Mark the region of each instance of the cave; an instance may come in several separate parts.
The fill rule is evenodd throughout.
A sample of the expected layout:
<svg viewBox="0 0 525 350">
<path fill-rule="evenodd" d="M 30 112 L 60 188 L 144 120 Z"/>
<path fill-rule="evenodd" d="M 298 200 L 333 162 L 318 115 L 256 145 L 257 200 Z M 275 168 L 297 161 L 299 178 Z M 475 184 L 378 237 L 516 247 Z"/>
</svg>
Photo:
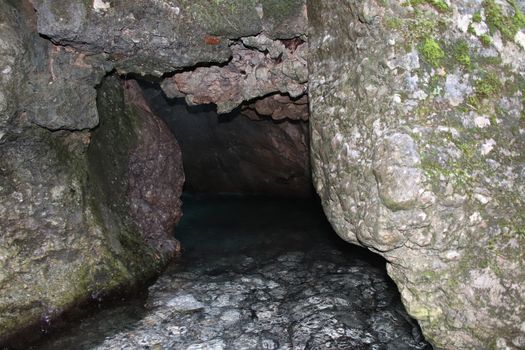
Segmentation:
<svg viewBox="0 0 525 350">
<path fill-rule="evenodd" d="M 524 2 L 519 0 L 438 0 L 426 1 L 350 0 L 338 3 L 316 0 L 5 0 L 0 2 L 0 347 L 8 349 L 42 348 L 281 349 L 519 349 L 525 348 L 525 239 L 524 94 L 525 39 Z"/>
<path fill-rule="evenodd" d="M 164 192 L 175 187 L 180 193 L 180 172 L 183 171 L 182 208 L 157 204 L 167 198 L 161 195 L 150 202 L 138 196 L 138 206 L 153 206 L 168 216 L 181 217 L 171 236 L 161 240 L 159 252 L 169 250 L 175 257 L 158 278 L 130 292 L 102 295 L 73 312 L 41 325 L 44 337 L 29 343 L 12 343 L 13 349 L 27 346 L 32 349 L 80 349 L 152 346 L 167 348 L 248 348 L 275 349 L 288 346 L 296 348 L 355 348 L 430 349 L 417 324 L 405 311 L 395 285 L 386 274 L 384 258 L 363 248 L 347 244 L 336 235 L 327 220 L 311 182 L 307 110 L 302 103 L 301 118 L 290 119 L 284 115 L 277 119 L 256 113 L 255 101 L 245 102 L 227 114 L 218 114 L 214 104 L 189 106 L 183 98 L 168 98 L 158 83 L 121 77 L 109 76 L 99 87 L 97 102 L 101 119 L 98 127 L 93 130 L 88 157 L 94 169 L 102 169 L 101 176 L 109 178 L 118 172 L 123 143 L 133 144 L 124 135 L 131 133 L 141 134 L 136 158 L 165 166 L 153 176 Z M 158 240 L 159 219 L 144 221 L 144 230 L 151 233 L 150 240 Z M 134 106 L 135 114 L 124 108 L 114 108 L 120 91 L 122 102 Z M 171 140 L 178 144 L 179 153 L 167 150 Z M 150 181 L 138 186 L 141 192 L 151 190 Z M 137 123 L 137 114 L 155 121 Z M 145 174 L 141 164 L 132 176 Z M 111 186 L 122 186 L 121 180 L 110 180 Z M 103 189 L 111 196 L 119 192 L 109 188 Z M 167 129 L 173 135 L 170 141 L 166 134 Z M 129 124 L 135 125 L 136 131 L 130 131 Z"/>
</svg>

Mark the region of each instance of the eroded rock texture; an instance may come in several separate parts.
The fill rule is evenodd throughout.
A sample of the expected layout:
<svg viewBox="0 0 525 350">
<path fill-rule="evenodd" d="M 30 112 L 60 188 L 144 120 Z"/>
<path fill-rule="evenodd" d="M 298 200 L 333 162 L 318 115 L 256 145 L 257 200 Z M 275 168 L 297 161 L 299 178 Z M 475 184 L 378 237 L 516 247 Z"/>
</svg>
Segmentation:
<svg viewBox="0 0 525 350">
<path fill-rule="evenodd" d="M 306 16 L 297 14 L 305 14 L 305 6 L 303 1 L 250 0 L 244 1 L 227 0 L 223 1 L 143 0 L 130 2 L 123 0 L 73 0 L 33 0 L 38 14 L 38 31 L 55 41 L 72 46 L 83 51 L 105 53 L 113 61 L 120 72 L 130 72 L 157 75 L 204 62 L 225 62 L 229 60 L 231 53 L 228 40 L 255 35 L 263 31 L 273 38 L 289 39 L 298 36 L 306 32 Z"/>
<path fill-rule="evenodd" d="M 182 182 L 180 151 L 161 122 L 153 116 L 137 94 L 127 89 L 127 101 L 118 80 L 110 79 L 101 84 L 100 98 L 97 102 L 96 87 L 109 72 L 161 75 L 190 65 L 227 61 L 231 54 L 229 39 L 256 35 L 263 31 L 269 39 L 293 39 L 306 31 L 305 5 L 303 1 L 166 1 L 162 0 L 126 1 L 80 0 L 70 1 L 30 0 L 0 1 L 0 265 L 0 340 L 41 319 L 45 321 L 76 303 L 143 280 L 152 275 L 177 248 L 177 243 L 167 235 L 180 216 L 178 195 Z"/>
<path fill-rule="evenodd" d="M 335 236 L 316 203 L 303 199 L 287 200 L 273 198 L 199 195 L 183 197 L 185 213 L 177 232 L 186 249 L 182 260 L 173 263 L 149 289 L 147 299 L 139 301 L 140 307 L 125 305 L 104 310 L 69 328 L 66 333 L 38 347 L 42 350 L 68 349 L 85 350 L 154 348 L 163 349 L 211 349 L 216 350 L 305 349 L 348 350 L 361 349 L 432 350 L 431 346 L 424 341 L 419 327 L 405 312 L 396 289 L 384 270 L 384 263 L 361 248 L 347 244 Z"/>
<path fill-rule="evenodd" d="M 1 145 L 0 169 L 2 177 L 0 196 L 1 253 L 2 261 L 0 272 L 0 339 L 29 324 L 52 317 L 75 304 L 147 278 L 152 275 L 177 248 L 176 242 L 170 237 L 174 225 L 180 216 L 180 196 L 183 179 L 180 151 L 167 127 L 149 112 L 137 108 L 135 102 L 125 105 L 120 82 L 106 83 L 101 92 L 108 97 L 99 107 L 102 117 L 112 120 L 103 122 L 93 135 L 87 132 L 50 132 L 43 129 L 32 128 L 23 134 L 9 135 Z"/>
<path fill-rule="evenodd" d="M 180 197 L 185 178 L 181 151 L 176 140 L 166 124 L 152 112 L 147 103 L 137 82 L 133 81 L 126 81 L 125 99 L 126 103 L 136 108 L 141 125 L 136 131 L 138 140 L 136 148 L 131 152 L 128 167 L 129 188 L 128 193 L 132 216 L 143 234 L 147 235 L 148 240 L 160 250 L 168 254 L 172 254 L 178 250 L 177 242 L 172 238 L 172 232 L 182 215 Z"/>
<path fill-rule="evenodd" d="M 184 169 L 187 179 L 185 190 L 190 192 L 205 193 L 234 193 L 300 197 L 307 197 L 313 194 L 310 175 L 309 154 L 308 124 L 303 122 L 282 121 L 277 122 L 268 118 L 254 121 L 247 118 L 239 112 L 219 116 L 212 106 L 187 107 L 183 99 L 167 100 L 159 89 L 150 88 L 145 91 L 153 110 L 166 121 L 181 146 L 184 162 Z"/>
<path fill-rule="evenodd" d="M 341 237 L 380 252 L 389 260 L 389 272 L 398 285 L 409 313 L 419 320 L 427 337 L 439 348 L 525 348 L 524 221 L 524 136 L 523 97 L 525 64 L 522 1 L 478 0 L 392 1 L 372 0 L 333 2 L 310 0 L 310 82 L 314 181 L 330 220 Z M 29 1 L 0 1 L 0 172 L 0 212 L 1 238 L 0 312 L 1 336 L 87 297 L 92 291 L 106 290 L 148 274 L 158 266 L 153 247 L 144 243 L 159 233 L 140 235 L 133 220 L 125 217 L 124 177 L 100 174 L 126 174 L 125 160 L 135 142 L 129 135 L 150 139 L 127 129 L 135 124 L 121 123 L 111 149 L 121 160 L 100 170 L 84 153 L 90 139 L 86 130 L 96 126 L 102 114 L 96 108 L 94 88 L 110 70 L 160 76 L 192 65 L 220 63 L 222 68 L 209 68 L 200 77 L 205 78 L 217 69 L 217 82 L 228 69 L 251 68 L 249 78 L 266 82 L 276 70 L 285 80 L 241 98 L 265 97 L 274 100 L 291 95 L 293 104 L 302 106 L 304 64 L 295 71 L 296 39 L 305 36 L 304 1 L 261 0 L 238 1 L 98 0 L 33 0 L 35 15 Z M 124 107 L 117 82 L 109 93 L 119 104 L 106 110 L 133 120 L 146 113 Z M 146 190 L 142 208 L 134 213 L 146 213 L 166 197 Z M 223 111 L 232 109 L 241 102 L 237 94 L 216 100 Z M 135 159 L 159 160 L 152 148 L 139 149 Z M 258 64 L 235 65 L 243 59 L 227 63 L 233 51 Z M 267 101 L 251 101 L 250 110 L 265 114 Z M 150 219 L 158 227 L 168 227 L 177 217 Z M 186 78 L 184 94 L 197 96 L 197 86 Z M 274 46 L 281 43 L 291 56 L 273 54 Z M 225 86 L 247 88 L 246 83 L 227 79 Z M 137 194 L 151 185 L 147 181 L 137 186 Z M 173 250 L 173 242 L 162 238 L 167 251 Z M 135 176 L 142 179 L 145 168 L 139 167 Z M 199 69 L 181 74 L 200 76 Z"/>
<path fill-rule="evenodd" d="M 136 194 L 128 192 L 127 184 L 134 169 L 132 155 L 137 159 L 155 153 L 155 157 L 149 157 L 150 167 L 161 169 L 165 166 L 156 149 L 165 149 L 174 162 L 180 161 L 180 153 L 172 140 L 166 141 L 167 131 L 159 131 L 159 120 L 147 121 L 153 115 L 140 110 L 135 103 L 125 103 L 121 83 L 115 82 L 105 91 L 114 97 L 96 108 L 95 85 L 105 73 L 105 63 L 65 48 L 58 48 L 38 36 L 32 29 L 31 17 L 19 1 L 13 6 L 1 1 L 1 40 L 0 71 L 2 75 L 2 95 L 7 97 L 6 107 L 1 110 L 0 144 L 0 342 L 24 327 L 52 320 L 54 316 L 76 304 L 134 284 L 154 275 L 177 247 L 169 237 L 173 222 L 179 216 L 172 210 L 179 207 L 180 179 L 166 187 L 158 173 L 139 168 L 135 176 L 152 176 L 160 192 L 176 194 L 170 207 L 155 208 L 159 215 L 166 215 L 163 219 L 141 225 L 140 218 L 152 220 L 146 210 L 139 210 L 131 216 L 129 205 L 130 196 L 142 198 L 145 205 L 155 203 L 144 191 L 149 183 L 142 181 L 135 185 Z M 93 135 L 89 132 L 54 131 L 48 129 L 65 129 L 80 130 L 95 126 L 99 120 L 99 111 L 103 118 L 123 127 L 111 129 L 111 140 L 98 137 L 106 122 Z M 98 148 L 104 150 L 105 157 L 97 157 L 96 164 L 90 156 Z M 174 171 L 182 170 L 180 165 L 173 167 Z M 147 224 L 149 230 L 140 230 Z"/>
<path fill-rule="evenodd" d="M 230 62 L 225 66 L 200 67 L 186 72 L 177 73 L 172 77 L 164 80 L 162 87 L 168 97 L 180 97 L 185 96 L 187 102 L 191 105 L 215 103 L 219 113 L 229 113 L 245 101 L 249 101 L 278 93 L 289 95 L 288 101 L 281 99 L 281 103 L 294 104 L 290 98 L 298 99 L 305 95 L 308 73 L 306 61 L 307 45 L 299 38 L 285 41 L 273 40 L 262 34 L 255 37 L 242 38 L 240 43 L 232 45 L 233 56 Z M 260 107 L 256 111 L 272 115 L 274 111 L 266 111 Z M 276 101 L 272 98 L 265 100 Z M 277 112 L 276 118 L 280 117 Z"/>
<path fill-rule="evenodd" d="M 178 244 L 172 237 L 173 228 L 182 216 L 180 197 L 184 180 L 181 151 L 175 139 L 164 122 L 152 113 L 136 81 L 130 80 L 125 81 L 123 90 L 120 83 L 115 77 L 104 82 L 99 91 L 98 109 L 102 117 L 101 124 L 94 130 L 88 155 L 92 172 L 96 174 L 101 185 L 99 194 L 108 206 L 103 209 L 113 215 L 117 214 L 123 217 L 131 217 L 142 237 L 166 258 L 178 251 Z M 117 213 L 112 212 L 112 207 L 117 208 Z"/>
<path fill-rule="evenodd" d="M 525 276 L 523 266 L 525 259 L 525 171 L 523 159 L 525 136 L 523 94 L 524 78 L 523 15 L 514 1 L 421 1 L 402 4 L 396 1 L 347 1 L 340 3 L 313 0 L 309 2 L 310 38 L 310 90 L 314 182 L 329 219 L 340 237 L 378 252 L 388 260 L 388 271 L 398 286 L 409 313 L 419 321 L 426 336 L 437 348 L 458 349 L 501 348 L 523 348 L 525 344 Z"/>
</svg>

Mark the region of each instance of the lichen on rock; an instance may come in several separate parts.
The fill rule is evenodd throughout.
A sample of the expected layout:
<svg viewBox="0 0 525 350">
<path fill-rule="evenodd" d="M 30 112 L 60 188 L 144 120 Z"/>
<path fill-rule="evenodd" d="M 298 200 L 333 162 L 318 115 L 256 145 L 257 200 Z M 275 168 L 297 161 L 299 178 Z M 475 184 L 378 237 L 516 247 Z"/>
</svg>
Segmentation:
<svg viewBox="0 0 525 350">
<path fill-rule="evenodd" d="M 522 348 L 525 344 L 525 334 L 523 328 L 525 291 L 522 265 L 525 260 L 523 152 L 525 148 L 522 89 L 524 52 L 519 43 L 488 20 L 490 1 L 410 1 L 402 2 L 368 0 L 363 2 L 351 1 L 339 7 L 320 1 L 309 1 L 310 38 L 310 96 L 312 135 L 312 161 L 314 182 L 328 216 L 339 235 L 348 241 L 365 246 L 386 257 L 389 273 L 397 284 L 408 312 L 419 321 L 426 336 L 437 348 Z M 509 22 L 521 17 L 516 1 L 495 4 Z M 490 35 L 490 43 L 480 41 L 480 35 Z"/>
</svg>

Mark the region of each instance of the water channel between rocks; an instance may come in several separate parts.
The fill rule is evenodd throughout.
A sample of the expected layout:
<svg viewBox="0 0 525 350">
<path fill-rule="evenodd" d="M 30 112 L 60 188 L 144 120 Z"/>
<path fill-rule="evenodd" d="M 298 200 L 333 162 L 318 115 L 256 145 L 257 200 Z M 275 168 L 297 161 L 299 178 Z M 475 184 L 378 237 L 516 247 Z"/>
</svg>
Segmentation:
<svg viewBox="0 0 525 350">
<path fill-rule="evenodd" d="M 173 262 L 149 290 L 147 296 L 132 298 L 123 303 L 111 305 L 72 325 L 66 330 L 52 335 L 33 349 L 432 349 L 424 340 L 416 323 L 406 314 L 394 285 L 385 273 L 384 260 L 363 249 L 343 242 L 333 232 L 323 215 L 319 205 L 313 201 L 218 195 L 211 196 L 187 195 L 183 199 L 184 218 L 176 229 L 176 235 L 184 247 L 182 258 Z"/>
</svg>

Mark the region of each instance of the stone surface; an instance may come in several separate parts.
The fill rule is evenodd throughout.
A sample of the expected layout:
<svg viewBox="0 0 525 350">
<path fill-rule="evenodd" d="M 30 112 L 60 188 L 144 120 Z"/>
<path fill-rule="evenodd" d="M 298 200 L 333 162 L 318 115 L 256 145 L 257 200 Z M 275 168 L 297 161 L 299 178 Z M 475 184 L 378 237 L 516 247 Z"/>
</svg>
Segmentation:
<svg viewBox="0 0 525 350">
<path fill-rule="evenodd" d="M 6 128 L 8 120 L 12 130 L 26 126 L 31 122 L 51 130 L 65 129 L 72 130 L 82 130 L 95 127 L 98 123 L 98 114 L 96 108 L 96 92 L 95 87 L 106 73 L 112 69 L 112 64 L 105 61 L 102 55 L 77 52 L 76 50 L 55 45 L 37 35 L 34 10 L 27 1 L 13 2 L 15 6 L 11 6 L 9 0 L 2 3 L 2 38 L 1 69 L 2 89 L 0 97 L 1 128 Z"/>
<path fill-rule="evenodd" d="M 523 30 L 523 14 L 517 10 L 524 2 L 502 1 L 414 1 L 403 4 L 395 1 L 347 1 L 337 6 L 329 2 L 313 0 L 309 2 L 310 38 L 310 66 L 311 145 L 314 182 L 328 217 L 338 234 L 346 240 L 375 250 L 388 259 L 388 272 L 398 286 L 409 314 L 418 320 L 426 337 L 438 349 L 516 349 L 525 347 L 525 276 L 523 266 L 525 259 L 525 180 L 524 163 L 525 135 L 523 95 L 525 53 L 520 41 Z"/>
<path fill-rule="evenodd" d="M 170 255 L 178 250 L 177 243 L 172 237 L 174 227 L 182 217 L 181 202 L 180 198 L 185 178 L 181 151 L 177 142 L 165 122 L 152 112 L 143 95 L 142 90 L 136 81 L 128 80 L 125 84 L 125 103 L 135 108 L 140 125 L 136 130 L 136 146 L 130 154 L 127 175 L 129 183 L 128 188 L 128 200 L 130 204 L 132 217 L 142 233 L 158 250 Z"/>
<path fill-rule="evenodd" d="M 137 107 L 137 102 L 125 104 L 123 90 L 119 82 L 105 84 L 101 93 L 109 96 L 98 106 L 103 122 L 95 132 L 53 132 L 34 126 L 25 128 L 22 133 L 9 133 L 0 145 L 0 272 L 0 343 L 24 327 L 51 321 L 62 312 L 78 304 L 133 285 L 152 277 L 178 247 L 170 236 L 176 219 L 180 217 L 180 194 L 182 186 L 180 152 L 166 126 L 147 112 Z M 177 163 L 161 175 L 157 172 L 170 162 Z M 130 210 L 130 199 L 144 208 Z M 148 205 L 155 207 L 155 216 L 143 207 Z M 129 180 L 135 180 L 128 194 Z M 137 181 L 136 175 L 145 176 L 144 180 Z M 152 182 L 157 185 L 148 194 Z M 152 163 L 145 167 L 139 165 L 143 162 Z M 102 150 L 106 156 L 101 156 L 96 150 Z M 171 161 L 163 160 L 168 155 Z"/>
<path fill-rule="evenodd" d="M 264 119 L 264 116 L 269 116 L 274 120 L 283 120 L 287 119 L 292 120 L 301 120 L 305 121 L 309 119 L 308 101 L 307 94 L 297 99 L 291 99 L 289 96 L 281 94 L 274 94 L 258 100 L 254 103 L 243 108 L 243 114 L 254 120 L 259 120 Z"/>
<path fill-rule="evenodd" d="M 1 271 L 0 286 L 0 340 L 31 323 L 46 322 L 75 304 L 150 277 L 178 248 L 177 242 L 168 235 L 180 216 L 178 193 L 182 184 L 180 153 L 163 124 L 152 116 L 140 101 L 125 103 L 119 86 L 116 82 L 104 92 L 109 99 L 96 101 L 96 88 L 107 73 L 113 71 L 156 75 L 201 62 L 225 62 L 231 55 L 229 39 L 255 35 L 263 31 L 271 38 L 289 39 L 305 29 L 305 1 L 220 2 L 196 1 L 87 1 L 9 0 L 0 2 L 0 138 L 2 178 L 0 184 Z M 86 131 L 97 127 L 93 133 Z M 296 16 L 298 10 L 303 19 Z"/>
<path fill-rule="evenodd" d="M 93 128 L 98 125 L 99 118 L 96 106 L 96 91 L 95 87 L 106 73 L 112 66 L 104 61 L 103 57 L 99 55 L 87 55 L 69 48 L 54 45 L 40 38 L 35 38 L 36 42 L 34 50 L 35 55 L 33 59 L 34 64 L 29 72 L 30 77 L 26 87 L 26 99 L 22 104 L 26 111 L 30 121 L 42 127 L 52 130 L 64 129 L 71 130 L 81 130 Z"/>
<path fill-rule="evenodd" d="M 178 242 L 172 238 L 174 226 L 182 217 L 180 197 L 184 181 L 184 176 L 181 152 L 177 142 L 164 122 L 152 113 L 137 82 L 133 80 L 120 81 L 116 78 L 112 77 L 105 80 L 99 89 L 97 105 L 101 118 L 101 125 L 92 132 L 91 145 L 87 153 L 90 169 L 99 184 L 93 191 L 97 191 L 102 206 L 101 213 L 111 220 L 115 215 L 129 219 L 133 222 L 141 236 L 166 260 L 178 251 Z"/>
<path fill-rule="evenodd" d="M 100 0 L 34 0 L 38 18 L 38 31 L 56 42 L 72 46 L 87 52 L 107 53 L 120 72 L 129 72 L 149 74 L 160 76 L 164 73 L 199 63 L 225 62 L 230 58 L 229 39 L 255 35 L 263 31 L 272 37 L 286 38 L 306 31 L 306 13 L 304 0 L 290 0 L 282 1 L 268 0 L 260 1 L 252 0 L 239 2 L 234 0 L 216 1 L 191 1 L 143 0 L 130 2 L 121 0 L 106 1 Z"/>
<path fill-rule="evenodd" d="M 229 192 L 234 193 L 308 197 L 313 195 L 310 173 L 308 142 L 308 124 L 303 122 L 292 122 L 288 121 L 276 122 L 267 118 L 263 120 L 252 121 L 238 112 L 226 115 L 219 116 L 211 106 L 188 107 L 182 99 L 168 100 L 158 88 L 151 86 L 146 89 L 146 96 L 155 113 L 166 121 L 181 146 L 186 177 L 185 191 L 194 192 L 217 193 Z"/>
<path fill-rule="evenodd" d="M 380 0 L 347 1 L 336 4 L 311 0 L 309 11 L 311 31 L 310 60 L 313 168 L 317 187 L 332 225 L 344 239 L 381 252 L 390 261 L 389 272 L 401 290 L 405 305 L 437 348 L 524 348 L 524 253 L 524 146 L 523 103 L 525 52 L 523 1 L 478 0 L 397 2 Z M 20 294 L 29 279 L 62 281 L 76 274 L 40 273 L 47 265 L 33 260 L 33 240 L 25 238 L 26 232 L 48 232 L 47 225 L 67 225 L 49 232 L 67 239 L 71 230 L 82 232 L 82 218 L 90 192 L 107 193 L 95 202 L 104 206 L 101 222 L 113 232 L 127 211 L 109 201 L 114 177 L 103 177 L 96 187 L 79 187 L 81 204 L 53 187 L 95 177 L 92 159 L 87 171 L 82 152 L 89 137 L 86 132 L 54 133 L 33 128 L 32 123 L 51 130 L 84 130 L 96 126 L 100 115 L 95 108 L 95 87 L 109 70 L 159 76 L 188 66 L 215 63 L 226 66 L 234 47 L 254 49 L 248 54 L 266 60 L 275 52 L 276 39 L 304 40 L 304 1 L 239 1 L 95 0 L 7 0 L 0 3 L 0 146 L 2 150 L 2 226 L 2 240 L 6 243 L 4 278 L 13 279 L 27 318 L 16 316 L 20 310 L 8 301 L 1 314 L 13 329 L 51 311 L 86 296 L 73 288 L 72 294 L 56 292 L 62 288 L 35 287 L 30 294 Z M 113 260 L 90 245 L 82 245 L 79 251 L 101 263 L 86 274 L 90 278 L 107 282 Z M 293 83 L 269 91 L 274 97 L 277 90 L 300 98 L 296 77 L 290 77 Z M 114 235 L 101 231 L 107 246 L 118 247 Z M 223 100 L 221 112 L 240 104 L 236 96 L 233 103 Z M 61 293 L 65 301 L 53 305 L 47 302 Z M 119 266 L 116 281 L 129 279 Z M 7 300 L 14 291 L 7 288 L 1 297 Z M 137 262 L 123 257 L 124 265 Z M 61 203 L 73 208 L 66 212 Z M 146 270 L 157 264 L 144 264 Z M 259 112 L 266 109 L 259 101 Z"/>
<path fill-rule="evenodd" d="M 286 94 L 295 99 L 302 97 L 306 92 L 306 83 L 308 79 L 308 71 L 306 61 L 307 45 L 302 39 L 280 40 L 273 40 L 262 34 L 258 36 L 241 38 L 241 43 L 232 44 L 232 59 L 224 66 L 201 67 L 175 74 L 171 77 L 163 80 L 162 87 L 168 97 L 185 97 L 188 104 L 193 105 L 215 103 L 219 113 L 226 113 L 230 112 L 245 102 L 277 93 Z"/>
<path fill-rule="evenodd" d="M 185 216 L 177 230 L 184 248 L 181 261 L 171 265 L 158 281 L 150 287 L 147 299 L 140 301 L 145 307 L 137 308 L 138 301 L 107 310 L 68 329 L 63 333 L 35 347 L 43 350 L 67 348 L 84 349 L 339 349 L 431 349 L 430 345 L 423 341 L 418 325 L 404 311 L 395 287 L 385 274 L 383 261 L 364 249 L 350 246 L 336 236 L 324 219 L 321 208 L 308 201 L 229 196 L 184 197 Z"/>
<path fill-rule="evenodd" d="M 91 187 L 97 185 L 89 181 L 86 163 L 77 152 L 84 152 L 89 139 L 89 134 L 52 134 L 47 131 L 35 130 L 33 134 L 10 138 L 0 146 L 0 170 L 1 174 L 0 193 L 0 262 L 0 343 L 8 336 L 24 327 L 51 320 L 63 311 L 79 303 L 114 290 L 120 287 L 151 276 L 158 264 L 155 259 L 153 250 L 142 240 L 137 232 L 123 226 L 116 218 L 110 227 L 101 222 L 96 201 L 91 192 Z"/>
<path fill-rule="evenodd" d="M 27 60 L 24 56 L 25 49 L 24 38 L 24 30 L 17 30 L 24 27 L 25 23 L 18 11 L 17 11 L 5 1 L 0 4 L 0 13 L 4 14 L 0 17 L 0 121 L 0 142 L 11 127 L 16 116 L 18 99 L 17 88 L 22 85 L 25 77 L 24 69 L 27 68 Z"/>
</svg>

